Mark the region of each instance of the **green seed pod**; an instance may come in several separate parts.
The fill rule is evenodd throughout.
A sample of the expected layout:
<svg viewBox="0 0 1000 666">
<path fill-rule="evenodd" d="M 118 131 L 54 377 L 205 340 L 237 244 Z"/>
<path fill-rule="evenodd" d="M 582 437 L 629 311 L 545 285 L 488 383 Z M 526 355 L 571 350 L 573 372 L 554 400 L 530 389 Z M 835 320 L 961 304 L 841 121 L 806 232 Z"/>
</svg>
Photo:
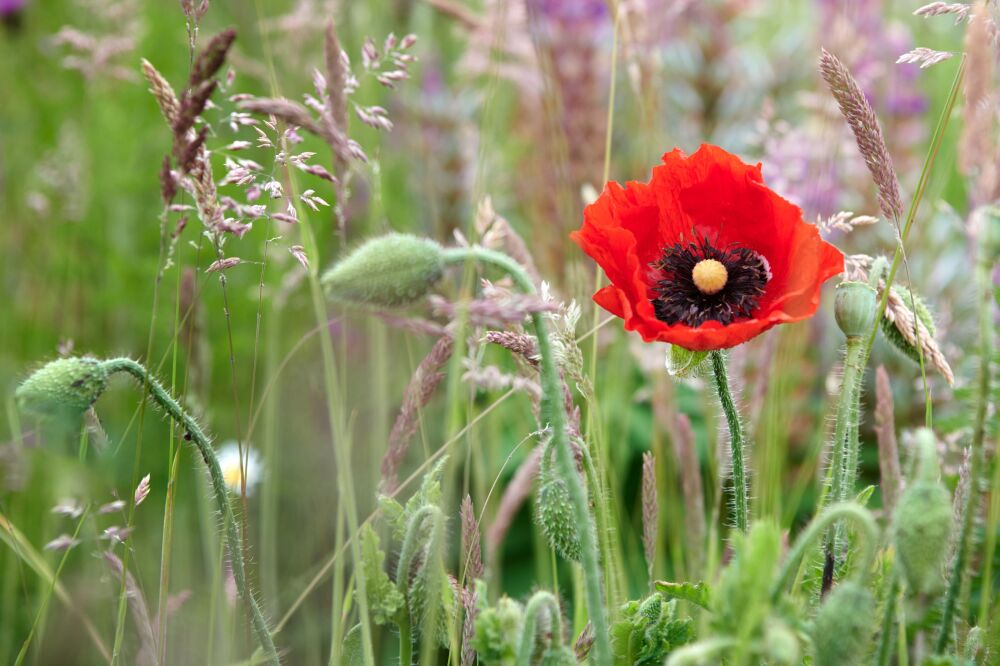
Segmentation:
<svg viewBox="0 0 1000 666">
<path fill-rule="evenodd" d="M 480 608 L 475 620 L 473 645 L 481 660 L 487 663 L 511 663 L 517 653 L 523 620 L 523 609 L 520 604 L 505 596 L 500 599 L 495 607 L 485 606 L 484 594 L 479 598 Z"/>
<path fill-rule="evenodd" d="M 916 316 L 932 337 L 936 334 L 936 327 L 931 314 L 926 304 L 919 295 L 905 287 L 898 285 L 893 285 L 892 291 L 908 309 L 916 308 Z M 894 322 L 883 316 L 880 322 L 881 329 L 886 339 L 902 353 L 915 362 L 920 363 L 920 353 L 918 349 L 907 341 Z"/>
<path fill-rule="evenodd" d="M 843 333 L 849 338 L 859 337 L 868 333 L 871 329 L 875 319 L 877 295 L 876 290 L 866 283 L 853 281 L 844 281 L 837 287 L 834 310 L 836 320 Z"/>
<path fill-rule="evenodd" d="M 546 444 L 546 449 L 543 454 L 538 477 L 538 491 L 536 503 L 536 520 L 549 543 L 564 558 L 578 562 L 582 554 L 575 514 L 566 483 L 555 471 L 552 459 L 555 454 L 550 444 Z"/>
<path fill-rule="evenodd" d="M 812 631 L 812 639 L 814 650 L 814 666 L 840 666 L 865 663 L 871 637 L 875 626 L 875 599 L 869 591 L 851 580 L 837 586 L 829 595 L 817 614 Z"/>
<path fill-rule="evenodd" d="M 947 553 L 953 518 L 949 493 L 940 482 L 921 479 L 909 486 L 900 498 L 893 516 L 895 545 L 905 578 L 910 589 L 918 593 L 927 594 L 939 591 L 943 583 L 942 568 Z"/>
<path fill-rule="evenodd" d="M 65 417 L 79 417 L 94 403 L 107 388 L 108 375 L 103 362 L 97 359 L 82 357 L 60 358 L 43 366 L 27 378 L 18 388 L 15 393 L 16 400 L 23 410 L 44 416 Z"/>
<path fill-rule="evenodd" d="M 397 307 L 413 303 L 426 295 L 442 275 L 444 266 L 442 247 L 434 241 L 406 234 L 391 234 L 369 240 L 323 274 L 321 281 L 329 297 L 338 301 L 382 307 Z"/>
</svg>

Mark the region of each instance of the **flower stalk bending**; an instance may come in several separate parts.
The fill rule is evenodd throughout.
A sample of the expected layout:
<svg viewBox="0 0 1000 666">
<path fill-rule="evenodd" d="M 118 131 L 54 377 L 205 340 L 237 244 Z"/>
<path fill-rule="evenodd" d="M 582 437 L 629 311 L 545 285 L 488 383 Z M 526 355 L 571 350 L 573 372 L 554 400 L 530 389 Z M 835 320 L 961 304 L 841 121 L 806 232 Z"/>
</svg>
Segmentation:
<svg viewBox="0 0 1000 666">
<path fill-rule="evenodd" d="M 239 524 L 233 512 L 226 483 L 215 451 L 200 426 L 141 364 L 131 359 L 122 357 L 102 361 L 94 358 L 70 358 L 54 360 L 38 370 L 22 383 L 16 393 L 19 404 L 25 409 L 45 416 L 78 417 L 97 400 L 107 387 L 109 377 L 121 371 L 134 377 L 147 388 L 150 399 L 164 410 L 168 416 L 184 429 L 189 440 L 196 446 L 208 470 L 214 494 L 225 523 L 226 539 L 236 587 L 248 609 L 255 634 L 268 664 L 278 666 L 280 662 L 268 625 L 260 606 L 250 590 L 245 570 Z"/>
<path fill-rule="evenodd" d="M 537 337 L 543 397 L 542 401 L 541 420 L 548 423 L 551 428 L 558 472 L 565 480 L 579 530 L 581 561 L 584 573 L 588 609 L 595 636 L 594 659 L 596 664 L 604 665 L 612 663 L 608 625 L 601 586 L 601 574 L 595 526 L 590 512 L 587 494 L 577 471 L 566 430 L 566 419 L 563 407 L 562 381 L 555 360 L 553 348 L 543 313 L 532 313 L 532 321 Z M 445 249 L 445 262 L 451 264 L 475 260 L 498 267 L 508 273 L 520 289 L 528 294 L 535 293 L 535 287 L 526 271 L 516 262 L 506 255 L 479 246 Z"/>
</svg>

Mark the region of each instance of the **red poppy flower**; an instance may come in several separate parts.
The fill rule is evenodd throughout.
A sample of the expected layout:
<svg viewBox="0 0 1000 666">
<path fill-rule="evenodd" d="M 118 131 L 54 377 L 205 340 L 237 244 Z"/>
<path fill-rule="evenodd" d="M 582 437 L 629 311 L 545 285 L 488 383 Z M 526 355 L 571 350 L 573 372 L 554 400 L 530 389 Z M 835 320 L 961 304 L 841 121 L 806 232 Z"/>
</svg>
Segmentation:
<svg viewBox="0 0 1000 666">
<path fill-rule="evenodd" d="M 653 168 L 650 183 L 628 182 L 625 187 L 610 181 L 599 198 L 585 210 L 583 227 L 571 236 L 604 270 L 611 283 L 594 294 L 595 303 L 625 320 L 625 329 L 638 331 L 645 341 L 664 341 L 698 352 L 736 346 L 779 324 L 809 318 L 818 307 L 822 282 L 843 271 L 843 253 L 821 239 L 816 227 L 803 221 L 801 210 L 765 186 L 759 165 L 751 166 L 716 146 L 704 145 L 689 157 L 678 149 L 663 155 L 663 164 Z"/>
</svg>

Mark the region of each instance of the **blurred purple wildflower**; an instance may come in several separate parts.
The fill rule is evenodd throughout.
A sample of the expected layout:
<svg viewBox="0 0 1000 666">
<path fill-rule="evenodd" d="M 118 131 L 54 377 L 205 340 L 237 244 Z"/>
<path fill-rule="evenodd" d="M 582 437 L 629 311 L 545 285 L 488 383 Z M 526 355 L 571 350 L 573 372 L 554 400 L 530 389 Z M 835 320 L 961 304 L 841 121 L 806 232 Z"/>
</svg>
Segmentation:
<svg viewBox="0 0 1000 666">
<path fill-rule="evenodd" d="M 0 17 L 7 17 L 12 16 L 22 10 L 25 6 L 27 0 L 0 0 Z"/>
</svg>

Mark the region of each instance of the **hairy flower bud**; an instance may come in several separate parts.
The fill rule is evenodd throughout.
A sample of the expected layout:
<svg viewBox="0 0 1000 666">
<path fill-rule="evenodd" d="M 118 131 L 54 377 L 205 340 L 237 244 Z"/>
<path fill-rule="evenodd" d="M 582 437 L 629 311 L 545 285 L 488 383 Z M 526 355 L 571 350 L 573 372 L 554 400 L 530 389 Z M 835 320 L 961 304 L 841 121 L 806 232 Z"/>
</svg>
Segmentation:
<svg viewBox="0 0 1000 666">
<path fill-rule="evenodd" d="M 871 330 L 876 314 L 876 290 L 866 283 L 854 281 L 845 281 L 840 284 L 837 289 L 834 310 L 837 323 L 843 332 L 848 338 L 859 337 L 866 334 Z"/>
<path fill-rule="evenodd" d="M 15 394 L 18 403 L 23 410 L 45 416 L 72 417 L 81 415 L 97 400 L 107 387 L 108 375 L 103 362 L 97 359 L 84 357 L 69 357 L 55 360 L 38 369 L 19 386 Z"/>
<path fill-rule="evenodd" d="M 403 234 L 391 234 L 369 240 L 323 274 L 321 281 L 328 295 L 335 300 L 379 307 L 397 307 L 413 303 L 427 294 L 443 274 L 443 250 L 439 244 L 431 240 Z"/>
<path fill-rule="evenodd" d="M 536 520 L 550 545 L 562 556 L 570 560 L 579 561 L 581 554 L 581 545 L 573 507 L 566 483 L 558 474 L 551 460 L 556 453 L 547 445 L 540 465 L 538 479 L 538 491 L 536 503 Z"/>
<path fill-rule="evenodd" d="M 917 437 L 919 461 L 918 480 L 907 488 L 898 502 L 893 518 L 894 540 L 904 576 L 910 589 L 918 593 L 927 594 L 938 592 L 943 583 L 942 569 L 947 553 L 953 518 L 951 499 L 947 490 L 938 479 L 939 470 L 933 435 L 928 429 L 920 429 Z"/>
<path fill-rule="evenodd" d="M 812 633 L 815 666 L 838 666 L 864 663 L 864 658 L 868 651 L 868 645 L 875 626 L 875 599 L 869 591 L 852 581 L 847 581 L 837 586 L 829 595 L 815 618 Z"/>
</svg>

